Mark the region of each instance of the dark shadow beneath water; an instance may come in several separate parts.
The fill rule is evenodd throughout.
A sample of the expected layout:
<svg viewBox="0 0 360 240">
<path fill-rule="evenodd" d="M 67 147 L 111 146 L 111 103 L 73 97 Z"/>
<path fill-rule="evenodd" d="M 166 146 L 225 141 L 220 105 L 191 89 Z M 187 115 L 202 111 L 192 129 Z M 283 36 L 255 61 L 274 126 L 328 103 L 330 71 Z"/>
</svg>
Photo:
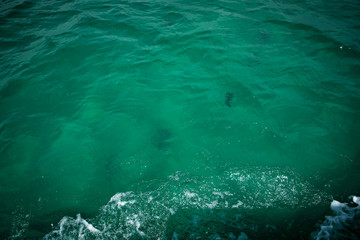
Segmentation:
<svg viewBox="0 0 360 240">
<path fill-rule="evenodd" d="M 156 130 L 152 137 L 152 143 L 160 150 L 164 150 L 168 148 L 170 144 L 170 141 L 172 137 L 172 134 L 170 130 L 163 128 L 161 128 Z"/>
</svg>

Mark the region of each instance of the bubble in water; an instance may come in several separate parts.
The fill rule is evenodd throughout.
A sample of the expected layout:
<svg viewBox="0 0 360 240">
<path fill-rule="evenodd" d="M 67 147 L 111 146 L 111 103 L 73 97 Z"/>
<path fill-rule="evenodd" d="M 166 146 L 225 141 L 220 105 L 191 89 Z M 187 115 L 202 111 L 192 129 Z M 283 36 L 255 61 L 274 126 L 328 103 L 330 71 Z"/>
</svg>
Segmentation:
<svg viewBox="0 0 360 240">
<path fill-rule="evenodd" d="M 236 169 L 224 172 L 217 176 L 206 177 L 192 176 L 178 172 L 159 183 L 158 181 L 143 183 L 138 188 L 144 189 L 138 192 L 124 192 L 114 195 L 106 205 L 102 207 L 99 214 L 95 218 L 86 220 L 79 215 L 75 218 L 65 217 L 61 220 L 56 230 L 46 235 L 44 239 L 185 239 L 197 239 L 205 236 L 215 239 L 228 239 L 230 235 L 236 239 L 244 239 L 253 238 L 252 232 L 260 231 L 259 227 L 264 231 L 274 231 L 263 224 L 252 220 L 246 215 L 257 214 L 265 208 L 288 208 L 316 206 L 324 200 L 329 200 L 327 194 L 313 186 L 294 172 L 288 169 L 268 168 L 256 168 Z M 131 189 L 137 189 L 136 185 Z"/>
</svg>

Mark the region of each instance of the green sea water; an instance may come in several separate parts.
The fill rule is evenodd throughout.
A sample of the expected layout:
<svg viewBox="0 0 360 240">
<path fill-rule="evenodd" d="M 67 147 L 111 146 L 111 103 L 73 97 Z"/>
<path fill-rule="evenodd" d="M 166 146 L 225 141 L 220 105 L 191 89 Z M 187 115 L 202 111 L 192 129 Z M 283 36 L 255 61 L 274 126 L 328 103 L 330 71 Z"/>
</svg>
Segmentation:
<svg viewBox="0 0 360 240">
<path fill-rule="evenodd" d="M 354 204 L 342 205 L 333 199 L 348 203 L 348 196 L 360 194 L 360 2 L 356 0 L 335 1 L 229 0 L 202 1 L 168 0 L 95 1 L 91 0 L 61 1 L 2 0 L 0 7 L 0 239 L 297 239 L 355 239 L 360 210 Z M 353 228 L 342 230 L 336 214 L 343 216 L 350 213 L 356 214 L 348 221 Z M 326 215 L 334 216 L 334 222 L 324 222 Z M 331 225 L 332 230 L 326 230 L 325 225 Z M 339 205 L 345 209 L 340 215 Z"/>
</svg>

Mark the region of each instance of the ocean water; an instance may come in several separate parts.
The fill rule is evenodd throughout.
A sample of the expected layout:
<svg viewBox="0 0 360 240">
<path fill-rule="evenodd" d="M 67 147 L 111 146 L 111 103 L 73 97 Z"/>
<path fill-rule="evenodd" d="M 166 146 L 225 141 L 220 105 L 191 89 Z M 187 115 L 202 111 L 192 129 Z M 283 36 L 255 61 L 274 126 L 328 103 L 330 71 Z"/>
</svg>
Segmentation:
<svg viewBox="0 0 360 240">
<path fill-rule="evenodd" d="M 2 0 L 0 7 L 0 239 L 306 239 L 359 239 L 360 151 L 360 2 L 356 0 L 337 1 L 333 0 L 293 1 L 271 0 L 218 0 L 212 1 L 156 0 L 52 1 Z"/>
</svg>

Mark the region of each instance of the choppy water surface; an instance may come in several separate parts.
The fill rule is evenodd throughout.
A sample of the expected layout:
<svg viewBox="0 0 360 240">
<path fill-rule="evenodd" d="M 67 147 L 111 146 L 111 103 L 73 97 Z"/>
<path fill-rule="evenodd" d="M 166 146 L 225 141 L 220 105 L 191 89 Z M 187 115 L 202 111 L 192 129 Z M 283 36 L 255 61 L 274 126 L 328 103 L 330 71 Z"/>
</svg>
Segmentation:
<svg viewBox="0 0 360 240">
<path fill-rule="evenodd" d="M 57 239 L 287 239 L 359 238 L 358 231 L 360 183 L 358 179 L 360 170 L 360 5 L 358 1 L 241 1 L 233 0 L 211 1 L 40 1 L 8 0 L 0 4 L 0 237 L 12 239 L 36 238 Z"/>
</svg>

